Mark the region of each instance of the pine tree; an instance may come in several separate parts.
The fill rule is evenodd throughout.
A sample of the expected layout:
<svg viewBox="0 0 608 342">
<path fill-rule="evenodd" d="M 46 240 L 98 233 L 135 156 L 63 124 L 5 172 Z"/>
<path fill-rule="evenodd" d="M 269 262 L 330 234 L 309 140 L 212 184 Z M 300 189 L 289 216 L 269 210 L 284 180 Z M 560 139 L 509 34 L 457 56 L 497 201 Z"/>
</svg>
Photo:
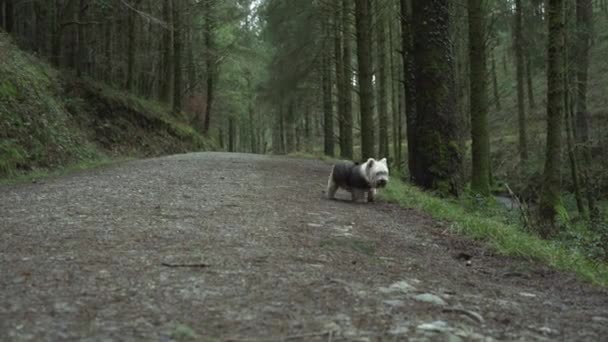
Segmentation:
<svg viewBox="0 0 608 342">
<path fill-rule="evenodd" d="M 412 21 L 414 36 L 414 51 L 416 95 L 416 121 L 414 153 L 413 157 L 416 161 L 412 176 L 415 183 L 424 188 L 437 190 L 454 195 L 459 195 L 462 187 L 462 155 L 460 139 L 462 137 L 459 114 L 456 105 L 454 74 L 453 48 L 450 36 L 450 1 L 446 0 L 413 1 Z"/>
<path fill-rule="evenodd" d="M 548 27 L 549 41 L 547 51 L 548 60 L 547 71 L 547 138 L 545 164 L 540 205 L 540 217 L 541 221 L 540 232 L 542 236 L 547 237 L 554 235 L 558 228 L 557 216 L 558 208 L 561 204 L 561 163 L 562 141 L 562 131 L 564 115 L 564 55 L 563 57 L 565 32 L 564 25 L 564 0 L 548 0 Z"/>
</svg>

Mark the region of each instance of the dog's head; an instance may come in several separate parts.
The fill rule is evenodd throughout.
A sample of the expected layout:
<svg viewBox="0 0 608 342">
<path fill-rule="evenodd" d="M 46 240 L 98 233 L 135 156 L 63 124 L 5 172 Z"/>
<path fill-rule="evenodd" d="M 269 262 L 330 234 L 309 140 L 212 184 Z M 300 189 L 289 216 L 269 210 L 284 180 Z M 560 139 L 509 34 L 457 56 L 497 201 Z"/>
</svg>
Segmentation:
<svg viewBox="0 0 608 342">
<path fill-rule="evenodd" d="M 365 171 L 366 177 L 370 184 L 374 188 L 381 188 L 385 187 L 388 183 L 389 179 L 389 171 L 386 158 L 384 158 L 378 161 L 370 157 L 364 164 Z"/>
</svg>

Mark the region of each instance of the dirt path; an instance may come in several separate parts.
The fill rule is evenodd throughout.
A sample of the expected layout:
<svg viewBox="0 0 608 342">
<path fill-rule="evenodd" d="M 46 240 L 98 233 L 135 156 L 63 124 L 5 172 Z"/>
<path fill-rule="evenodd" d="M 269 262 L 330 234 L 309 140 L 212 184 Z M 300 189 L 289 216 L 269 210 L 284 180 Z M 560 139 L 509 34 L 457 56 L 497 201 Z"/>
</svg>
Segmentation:
<svg viewBox="0 0 608 342">
<path fill-rule="evenodd" d="M 265 340 L 323 341 L 352 340 L 510 340 L 599 341 L 608 334 L 608 292 L 535 264 L 495 256 L 487 249 L 445 233 L 446 227 L 417 212 L 381 202 L 365 205 L 325 200 L 322 195 L 329 170 L 328 164 L 316 161 L 233 154 L 205 153 L 144 160 L 27 185 L 0 187 L 0 341 L 119 340 Z M 170 267 L 186 264 L 194 267 Z M 471 256 L 470 266 L 464 258 Z"/>
</svg>

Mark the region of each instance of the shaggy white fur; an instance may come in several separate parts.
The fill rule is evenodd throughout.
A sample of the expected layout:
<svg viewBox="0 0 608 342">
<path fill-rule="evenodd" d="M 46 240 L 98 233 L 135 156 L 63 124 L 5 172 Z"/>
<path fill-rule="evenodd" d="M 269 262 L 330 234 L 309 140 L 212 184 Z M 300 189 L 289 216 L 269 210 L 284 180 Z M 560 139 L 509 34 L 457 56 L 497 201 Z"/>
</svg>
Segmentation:
<svg viewBox="0 0 608 342">
<path fill-rule="evenodd" d="M 353 202 L 365 201 L 365 196 L 367 193 L 367 202 L 373 202 L 378 189 L 387 185 L 389 180 L 389 172 L 386 157 L 378 161 L 370 157 L 365 163 L 359 165 L 351 164 L 337 164 L 333 166 L 332 171 L 328 180 L 327 191 L 328 196 L 331 200 L 335 198 L 335 194 L 340 187 L 347 191 L 351 192 Z M 362 186 L 361 182 L 365 183 Z"/>
</svg>

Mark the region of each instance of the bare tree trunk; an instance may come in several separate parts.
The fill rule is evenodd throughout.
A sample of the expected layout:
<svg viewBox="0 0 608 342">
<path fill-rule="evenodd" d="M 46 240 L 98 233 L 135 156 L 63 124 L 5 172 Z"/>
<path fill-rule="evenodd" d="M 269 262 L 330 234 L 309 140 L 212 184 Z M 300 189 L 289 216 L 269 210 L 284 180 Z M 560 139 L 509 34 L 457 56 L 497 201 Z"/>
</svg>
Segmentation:
<svg viewBox="0 0 608 342">
<path fill-rule="evenodd" d="M 206 84 L 207 100 L 205 113 L 204 133 L 207 134 L 211 125 L 211 118 L 213 115 L 213 108 L 215 93 L 215 79 L 217 75 L 216 70 L 216 55 L 214 37 L 214 28 L 215 28 L 213 8 L 211 2 L 208 0 L 205 3 L 206 16 L 205 23 L 205 36 L 206 58 L 207 80 Z"/>
<path fill-rule="evenodd" d="M 530 53 L 529 50 L 526 54 L 526 68 L 525 66 L 526 72 L 526 78 L 528 98 L 529 111 L 530 113 L 531 114 L 535 108 L 534 92 L 533 85 L 532 70 L 532 66 Z"/>
<path fill-rule="evenodd" d="M 130 9 L 127 15 L 127 33 L 128 37 L 127 60 L 127 65 L 126 86 L 125 86 L 128 91 L 133 91 L 134 86 L 135 70 L 135 55 L 137 47 L 135 37 L 136 36 L 135 29 L 135 25 L 137 14 L 134 10 Z M 135 9 L 137 8 L 142 0 L 136 0 L 130 4 Z"/>
<path fill-rule="evenodd" d="M 87 56 L 86 57 L 85 38 L 85 32 L 83 24 L 78 24 L 77 27 L 76 39 L 77 43 L 77 51 L 76 70 L 77 76 L 81 77 L 83 73 L 83 69 L 86 67 L 82 64 L 86 64 Z M 88 5 L 87 4 L 87 0 L 80 0 L 77 12 L 77 17 L 76 21 L 81 23 L 84 21 Z"/>
<path fill-rule="evenodd" d="M 389 47 L 390 69 L 391 99 L 392 99 L 391 103 L 393 116 L 392 117 L 392 132 L 393 154 L 393 160 L 395 165 L 401 165 L 401 155 L 400 148 L 401 142 L 400 129 L 401 121 L 400 123 L 401 112 L 399 106 L 399 99 L 398 84 L 397 80 L 399 76 L 399 68 L 398 63 L 395 63 L 394 33 L 395 27 L 393 20 L 389 20 L 388 27 L 389 25 Z"/>
<path fill-rule="evenodd" d="M 501 109 L 500 97 L 498 88 L 498 84 L 496 66 L 494 53 L 492 51 L 492 57 L 491 61 L 492 65 L 492 77 L 493 87 L 494 103 L 497 111 Z"/>
<path fill-rule="evenodd" d="M 182 45 L 183 33 L 181 21 L 181 6 L 179 5 L 180 1 L 175 1 L 173 4 L 173 25 L 174 31 L 173 48 L 174 52 L 173 65 L 174 67 L 173 72 L 174 76 L 173 97 L 173 112 L 176 114 L 180 113 L 182 109 Z"/>
<path fill-rule="evenodd" d="M 344 107 L 345 99 L 347 95 L 346 93 L 344 77 L 343 56 L 343 28 L 344 24 L 342 18 L 342 1 L 338 1 L 332 6 L 335 6 L 334 13 L 334 19 L 333 23 L 334 31 L 334 58 L 336 79 L 337 97 L 337 108 L 338 126 L 340 135 L 339 139 L 340 149 L 340 156 L 344 157 L 345 153 L 348 148 L 345 144 L 346 143 L 344 135 L 347 135 L 346 130 L 344 116 L 345 118 Z"/>
<path fill-rule="evenodd" d="M 388 98 L 388 85 L 386 39 L 386 20 L 382 12 L 381 6 L 376 6 L 378 14 L 377 15 L 376 29 L 377 41 L 377 66 L 378 76 L 377 80 L 378 98 L 378 114 L 379 122 L 378 141 L 379 143 L 378 158 L 389 158 L 389 145 L 388 122 L 389 113 Z"/>
<path fill-rule="evenodd" d="M 471 190 L 485 196 L 490 195 L 490 146 L 487 115 L 487 86 L 486 35 L 486 29 L 487 24 L 484 19 L 486 16 L 483 6 L 483 0 L 468 0 L 469 41 L 470 77 L 471 82 L 470 99 L 472 150 L 472 173 Z"/>
<path fill-rule="evenodd" d="M 453 46 L 450 37 L 450 2 L 446 0 L 429 0 L 425 1 L 414 1 L 412 18 L 414 37 L 414 55 L 416 70 L 416 101 L 417 111 L 414 156 L 416 163 L 412 176 L 416 184 L 427 189 L 434 189 L 457 196 L 459 195 L 462 187 L 462 155 L 460 139 L 462 138 L 459 113 L 456 107 L 456 98 L 454 76 Z"/>
<path fill-rule="evenodd" d="M 577 28 L 577 77 L 576 116 L 576 139 L 577 145 L 581 146 L 579 151 L 583 161 L 582 174 L 584 182 L 587 203 L 589 212 L 592 218 L 598 218 L 599 212 L 596 203 L 594 191 L 595 186 L 591 182 L 588 170 L 592 162 L 590 146 L 591 143 L 589 134 L 590 120 L 590 116 L 587 107 L 587 88 L 588 82 L 589 54 L 591 43 L 591 37 L 593 30 L 593 13 L 592 0 L 577 0 L 576 6 Z"/>
<path fill-rule="evenodd" d="M 371 0 L 356 0 L 355 3 L 356 34 L 357 38 L 357 53 L 359 73 L 358 74 L 359 81 L 360 111 L 361 120 L 360 124 L 361 132 L 361 156 L 362 160 L 374 157 L 374 127 L 373 116 L 374 110 L 373 87 L 372 79 L 373 73 L 372 54 L 372 41 L 371 4 Z"/>
<path fill-rule="evenodd" d="M 516 7 L 514 31 L 515 39 L 514 43 L 516 64 L 516 77 L 518 118 L 519 128 L 519 149 L 520 161 L 523 162 L 528 159 L 527 134 L 526 116 L 525 112 L 524 95 L 524 79 L 525 65 L 523 49 L 524 45 L 522 28 L 523 22 L 523 10 L 521 0 L 515 0 L 515 5 Z"/>
<path fill-rule="evenodd" d="M 416 140 L 416 126 L 417 122 L 416 115 L 416 89 L 414 59 L 414 52 L 413 37 L 410 22 L 412 20 L 411 11 L 411 2 L 407 0 L 400 0 L 401 21 L 402 31 L 402 52 L 404 79 L 406 122 L 407 145 L 408 151 L 408 168 L 412 179 L 415 172 L 417 162 L 415 158 Z"/>
<path fill-rule="evenodd" d="M 547 87 L 548 91 L 547 108 L 547 137 L 545 165 L 540 204 L 540 217 L 541 221 L 540 234 L 544 237 L 549 237 L 557 233 L 558 227 L 557 217 L 558 207 L 561 202 L 561 161 L 562 139 L 562 124 L 564 117 L 564 36 L 565 32 L 564 25 L 564 0 L 548 0 L 548 23 L 549 41 L 548 46 Z"/>
<path fill-rule="evenodd" d="M 173 80 L 172 55 L 173 50 L 172 37 L 172 31 L 168 29 L 163 29 L 161 45 L 162 57 L 161 65 L 159 69 L 160 73 L 159 78 L 159 86 L 158 88 L 159 92 L 158 97 L 161 102 L 170 104 L 171 100 L 171 93 Z M 171 14 L 172 10 L 172 0 L 162 0 L 162 17 L 165 22 L 169 24 L 172 22 Z"/>
<path fill-rule="evenodd" d="M 342 90 L 343 102 L 342 115 L 340 118 L 343 130 L 340 131 L 340 151 L 342 158 L 353 159 L 353 116 L 352 112 L 353 108 L 352 101 L 352 50 L 351 46 L 352 36 L 352 0 L 342 0 L 342 44 L 343 50 L 342 57 L 343 79 Z"/>
</svg>

